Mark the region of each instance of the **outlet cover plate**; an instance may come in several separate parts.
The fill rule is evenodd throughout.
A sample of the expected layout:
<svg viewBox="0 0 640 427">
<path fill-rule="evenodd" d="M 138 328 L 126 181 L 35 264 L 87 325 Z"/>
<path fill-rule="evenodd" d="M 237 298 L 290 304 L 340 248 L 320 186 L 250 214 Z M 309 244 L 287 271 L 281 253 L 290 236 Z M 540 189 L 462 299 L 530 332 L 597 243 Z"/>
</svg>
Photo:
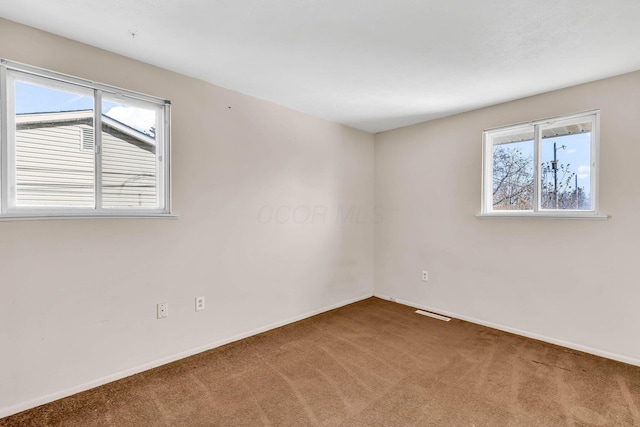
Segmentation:
<svg viewBox="0 0 640 427">
<path fill-rule="evenodd" d="M 158 303 L 157 306 L 157 318 L 160 319 L 167 318 L 168 316 L 168 303 Z"/>
</svg>

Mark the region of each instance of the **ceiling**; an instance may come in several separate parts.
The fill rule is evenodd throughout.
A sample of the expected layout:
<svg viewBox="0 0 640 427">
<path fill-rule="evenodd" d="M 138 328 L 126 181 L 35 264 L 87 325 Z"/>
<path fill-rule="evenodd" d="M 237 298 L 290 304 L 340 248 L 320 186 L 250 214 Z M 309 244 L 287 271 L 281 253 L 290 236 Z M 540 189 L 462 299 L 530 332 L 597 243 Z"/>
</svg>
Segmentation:
<svg viewBox="0 0 640 427">
<path fill-rule="evenodd" d="M 374 133 L 640 69 L 640 0 L 222 0 L 0 0 L 0 16 L 203 80 L 303 112 Z"/>
</svg>

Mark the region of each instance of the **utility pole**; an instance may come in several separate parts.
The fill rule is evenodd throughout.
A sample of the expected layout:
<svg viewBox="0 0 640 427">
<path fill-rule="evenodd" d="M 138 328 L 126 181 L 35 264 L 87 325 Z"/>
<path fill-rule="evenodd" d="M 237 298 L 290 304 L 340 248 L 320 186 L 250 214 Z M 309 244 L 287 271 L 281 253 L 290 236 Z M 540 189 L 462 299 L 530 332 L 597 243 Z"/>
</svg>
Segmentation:
<svg viewBox="0 0 640 427">
<path fill-rule="evenodd" d="M 559 204 L 558 181 L 558 166 L 557 153 L 558 147 L 556 142 L 554 142 L 553 149 L 553 160 L 551 163 L 553 172 L 554 180 L 554 209 L 558 209 Z M 564 144 L 558 149 L 563 149 L 563 150 L 567 148 Z M 566 201 L 570 203 L 570 199 Z"/>
</svg>

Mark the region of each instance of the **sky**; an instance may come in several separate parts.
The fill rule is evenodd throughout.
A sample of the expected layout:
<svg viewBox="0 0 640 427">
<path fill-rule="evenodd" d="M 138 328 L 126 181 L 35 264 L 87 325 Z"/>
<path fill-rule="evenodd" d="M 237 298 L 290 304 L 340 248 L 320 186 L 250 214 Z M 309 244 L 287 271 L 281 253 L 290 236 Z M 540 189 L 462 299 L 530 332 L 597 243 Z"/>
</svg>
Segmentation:
<svg viewBox="0 0 640 427">
<path fill-rule="evenodd" d="M 87 94 L 75 93 L 31 84 L 19 81 L 15 82 L 15 110 L 16 114 L 86 110 L 93 110 L 94 99 L 93 101 L 92 91 L 88 91 Z M 111 102 L 103 100 L 102 106 L 103 114 L 142 132 L 147 132 L 152 127 L 156 125 L 155 111 L 131 106 L 123 103 Z"/>
</svg>

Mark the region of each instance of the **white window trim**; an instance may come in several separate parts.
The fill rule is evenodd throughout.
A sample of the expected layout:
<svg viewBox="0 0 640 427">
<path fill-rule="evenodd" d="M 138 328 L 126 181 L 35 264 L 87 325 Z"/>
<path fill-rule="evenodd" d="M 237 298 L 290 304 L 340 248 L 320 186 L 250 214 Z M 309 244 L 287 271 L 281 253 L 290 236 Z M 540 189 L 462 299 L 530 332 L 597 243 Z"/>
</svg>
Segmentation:
<svg viewBox="0 0 640 427">
<path fill-rule="evenodd" d="M 600 110 L 591 110 L 573 114 L 548 118 L 530 122 L 488 129 L 483 132 L 483 162 L 481 186 L 481 212 L 475 216 L 482 218 L 540 218 L 563 219 L 588 219 L 607 220 L 610 216 L 599 213 L 599 150 L 600 128 Z M 540 140 L 543 128 L 586 121 L 592 121 L 592 129 L 590 186 L 591 192 L 591 210 L 573 210 L 565 209 L 559 210 L 541 209 L 538 198 L 541 191 L 541 184 L 539 178 L 540 165 L 539 160 L 541 148 Z M 511 134 L 519 131 L 534 131 L 534 179 L 535 185 L 532 210 L 493 210 L 493 138 L 505 134 Z"/>
<path fill-rule="evenodd" d="M 171 213 L 171 200 L 170 111 L 170 101 L 124 89 L 4 59 L 0 59 L 0 221 L 9 220 L 69 219 L 82 218 L 175 218 L 178 216 Z M 131 208 L 101 208 L 101 187 L 97 184 L 94 188 L 96 204 L 93 208 L 18 207 L 14 207 L 9 193 L 13 173 L 10 166 L 11 162 L 9 149 L 12 133 L 8 125 L 9 121 L 8 114 L 12 110 L 9 103 L 13 101 L 7 95 L 8 72 L 18 72 L 30 75 L 36 78 L 46 78 L 92 90 L 94 94 L 94 123 L 95 129 L 101 128 L 101 118 L 102 94 L 124 99 L 131 103 L 142 102 L 155 104 L 163 115 L 163 125 L 156 132 L 163 138 L 157 153 L 157 180 L 158 208 L 141 209 Z M 94 145 L 96 152 L 95 168 L 96 182 L 100 182 L 101 164 L 101 132 L 94 130 Z"/>
</svg>

